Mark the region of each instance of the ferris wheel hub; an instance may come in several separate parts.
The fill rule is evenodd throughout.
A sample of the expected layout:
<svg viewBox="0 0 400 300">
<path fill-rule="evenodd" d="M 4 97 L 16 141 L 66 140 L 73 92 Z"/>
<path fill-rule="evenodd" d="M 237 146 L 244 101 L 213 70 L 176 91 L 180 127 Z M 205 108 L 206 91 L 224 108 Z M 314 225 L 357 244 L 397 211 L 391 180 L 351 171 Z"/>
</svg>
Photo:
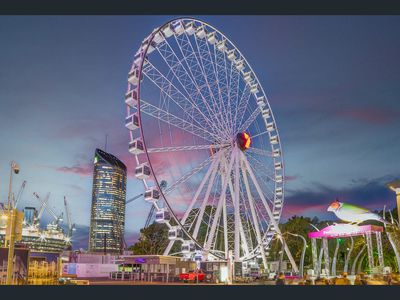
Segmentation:
<svg viewBox="0 0 400 300">
<path fill-rule="evenodd" d="M 239 148 L 243 151 L 244 151 L 250 147 L 251 145 L 251 138 L 249 134 L 245 132 L 240 132 L 242 133 L 238 133 L 236 137 L 236 142 Z"/>
</svg>

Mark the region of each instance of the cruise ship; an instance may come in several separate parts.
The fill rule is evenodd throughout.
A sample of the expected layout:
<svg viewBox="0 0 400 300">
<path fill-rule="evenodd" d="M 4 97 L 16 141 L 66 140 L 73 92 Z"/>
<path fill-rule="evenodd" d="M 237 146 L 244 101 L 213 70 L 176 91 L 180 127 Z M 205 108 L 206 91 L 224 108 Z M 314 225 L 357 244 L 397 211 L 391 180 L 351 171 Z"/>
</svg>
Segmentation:
<svg viewBox="0 0 400 300">
<path fill-rule="evenodd" d="M 25 207 L 23 211 L 24 215 L 22 234 L 22 240 L 15 243 L 21 247 L 30 249 L 31 252 L 50 253 L 61 253 L 62 251 L 71 249 L 71 238 L 72 230 L 66 233 L 60 224 L 63 218 L 60 218 L 50 223 L 44 228 L 40 228 L 38 214 L 36 208 L 32 207 Z M 4 217 L 0 219 L 0 244 L 4 246 L 4 240 L 6 232 L 6 223 L 7 219 Z"/>
</svg>

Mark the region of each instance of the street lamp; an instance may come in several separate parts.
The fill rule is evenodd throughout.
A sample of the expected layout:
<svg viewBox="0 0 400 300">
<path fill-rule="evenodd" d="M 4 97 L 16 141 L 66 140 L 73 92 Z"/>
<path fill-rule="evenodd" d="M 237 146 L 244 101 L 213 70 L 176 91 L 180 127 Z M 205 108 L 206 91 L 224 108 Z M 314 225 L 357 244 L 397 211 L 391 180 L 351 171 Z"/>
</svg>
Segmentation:
<svg viewBox="0 0 400 300">
<path fill-rule="evenodd" d="M 400 225 L 400 180 L 396 180 L 396 181 L 391 182 L 386 185 L 387 187 L 396 193 L 397 210 L 398 214 L 399 223 Z"/>
<path fill-rule="evenodd" d="M 303 241 L 303 247 L 301 256 L 300 269 L 300 274 L 302 278 L 304 275 L 304 264 L 305 254 L 307 246 L 307 244 L 306 240 L 302 235 L 296 234 L 289 232 L 285 232 L 288 234 L 293 236 L 300 237 Z"/>
<path fill-rule="evenodd" d="M 18 174 L 20 170 L 18 164 L 13 160 L 10 165 L 10 180 L 9 184 L 8 203 L 8 207 L 7 207 L 9 214 L 8 227 L 9 227 L 7 231 L 9 233 L 8 252 L 7 271 L 6 284 L 9 285 L 12 283 L 13 263 L 14 253 L 15 231 L 15 220 L 17 211 L 12 204 L 12 200 L 11 196 L 12 192 L 12 181 L 13 173 Z M 6 237 L 5 241 L 8 239 Z M 7 232 L 6 234 L 7 237 Z"/>
</svg>

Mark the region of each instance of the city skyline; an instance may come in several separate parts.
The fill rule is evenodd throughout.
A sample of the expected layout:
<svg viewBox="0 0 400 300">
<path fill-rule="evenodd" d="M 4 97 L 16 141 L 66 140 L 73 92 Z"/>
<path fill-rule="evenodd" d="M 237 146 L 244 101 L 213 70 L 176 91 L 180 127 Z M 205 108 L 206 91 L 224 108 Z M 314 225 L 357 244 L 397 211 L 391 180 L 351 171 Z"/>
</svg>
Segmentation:
<svg viewBox="0 0 400 300">
<path fill-rule="evenodd" d="M 283 213 L 284 219 L 295 214 L 333 218 L 325 209 L 335 197 L 373 209 L 381 209 L 383 205 L 394 206 L 394 196 L 383 184 L 399 176 L 399 164 L 395 159 L 400 147 L 397 142 L 400 108 L 398 98 L 399 63 L 397 58 L 400 48 L 398 39 L 400 20 L 398 16 L 296 17 L 265 16 L 261 17 L 225 16 L 199 17 L 217 27 L 234 41 L 252 65 L 268 95 L 280 132 L 286 165 L 287 191 Z M 48 17 L 10 17 L 1 16 L 0 37 L 8 43 L 0 50 L 1 64 L 5 67 L 0 72 L 0 95 L 2 102 L 0 113 L 3 124 L 0 135 L 7 143 L 2 147 L 0 176 L 2 180 L 0 191 L 1 199 L 6 199 L 9 160 L 15 159 L 21 166 L 21 173 L 15 177 L 15 193 L 24 179 L 28 181 L 21 206 L 37 205 L 32 196 L 33 191 L 43 194 L 51 192 L 50 204 L 61 210 L 63 195 L 68 196 L 74 220 L 83 233 L 89 222 L 91 185 L 93 170 L 92 154 L 95 148 L 104 148 L 104 135 L 108 134 L 108 151 L 121 159 L 128 167 L 127 199 L 144 191 L 133 175 L 134 161 L 128 150 L 128 133 L 124 127 L 125 107 L 123 98 L 126 87 L 126 79 L 133 56 L 142 41 L 153 29 L 172 18 L 167 16 L 137 17 L 72 17 L 68 16 Z M 149 205 L 139 199 L 127 206 L 126 236 L 128 244 L 134 241 L 147 216 Z M 255 38 L 248 32 L 257 32 L 261 28 L 266 33 Z"/>
</svg>

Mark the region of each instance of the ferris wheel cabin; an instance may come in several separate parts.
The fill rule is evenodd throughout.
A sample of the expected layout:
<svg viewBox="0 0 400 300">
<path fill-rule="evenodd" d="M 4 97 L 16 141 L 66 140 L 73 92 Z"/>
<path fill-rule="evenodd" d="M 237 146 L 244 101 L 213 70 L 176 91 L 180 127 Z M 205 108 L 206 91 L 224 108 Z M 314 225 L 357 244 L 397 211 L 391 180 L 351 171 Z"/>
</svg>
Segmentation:
<svg viewBox="0 0 400 300">
<path fill-rule="evenodd" d="M 156 188 L 152 188 L 152 189 L 147 190 L 144 195 L 144 197 L 145 201 L 150 202 L 152 203 L 158 201 L 160 197 L 160 193 Z"/>
<path fill-rule="evenodd" d="M 181 248 L 181 252 L 185 254 L 192 252 L 195 250 L 195 245 L 193 241 L 184 241 L 182 244 Z"/>
<path fill-rule="evenodd" d="M 197 28 L 196 32 L 196 36 L 201 39 L 205 38 L 207 35 L 207 33 L 204 27 L 205 26 L 201 26 Z"/>
<path fill-rule="evenodd" d="M 135 155 L 144 153 L 144 146 L 142 140 L 139 138 L 137 138 L 129 143 L 129 151 L 130 153 Z"/>
<path fill-rule="evenodd" d="M 226 51 L 227 49 L 226 45 L 226 41 L 225 40 L 221 40 L 221 41 L 217 43 L 217 49 L 222 52 Z"/>
<path fill-rule="evenodd" d="M 256 101 L 258 106 L 261 108 L 262 108 L 266 105 L 265 101 L 265 97 L 263 96 L 259 96 L 261 97 L 257 97 Z"/>
<path fill-rule="evenodd" d="M 216 33 L 214 32 L 212 32 L 207 35 L 207 40 L 210 44 L 215 45 L 213 44 L 217 43 Z"/>
<path fill-rule="evenodd" d="M 196 29 L 195 25 L 193 21 L 192 21 L 188 23 L 187 23 L 185 27 L 185 31 L 190 35 L 193 35 L 195 33 Z"/>
<path fill-rule="evenodd" d="M 136 129 L 139 128 L 139 118 L 137 114 L 138 113 L 134 113 L 126 118 L 125 123 L 125 127 L 131 131 Z"/>
<path fill-rule="evenodd" d="M 283 176 L 281 175 L 277 175 L 275 179 L 276 183 L 282 183 L 283 181 Z"/>
<path fill-rule="evenodd" d="M 170 229 L 169 228 L 168 235 L 168 239 L 171 240 L 175 240 L 183 237 L 183 233 L 180 227 L 176 226 L 175 226 Z"/>
<path fill-rule="evenodd" d="M 280 162 L 276 162 L 274 165 L 275 170 L 281 170 L 282 168 L 282 163 Z"/>
<path fill-rule="evenodd" d="M 147 163 L 143 163 L 135 168 L 135 177 L 138 179 L 146 179 L 151 175 L 151 171 L 150 168 Z"/>
<path fill-rule="evenodd" d="M 243 70 L 245 66 L 244 65 L 244 60 L 242 59 L 240 60 L 236 60 L 235 62 L 235 66 L 238 71 L 239 71 Z"/>
<path fill-rule="evenodd" d="M 179 21 L 174 21 L 172 24 L 172 26 L 173 30 L 176 34 L 181 35 L 185 30 L 181 22 Z"/>
<path fill-rule="evenodd" d="M 128 82 L 129 82 L 134 85 L 138 85 L 139 81 L 139 68 L 140 67 L 136 66 L 129 72 L 128 77 Z M 144 77 L 142 76 L 140 77 L 142 77 L 141 79 Z"/>
<path fill-rule="evenodd" d="M 131 107 L 132 108 L 136 108 L 138 104 L 138 102 L 137 91 L 135 90 L 130 90 L 132 91 L 128 91 L 125 96 L 125 103 Z"/>
<path fill-rule="evenodd" d="M 158 223 L 166 223 L 170 221 L 171 217 L 171 215 L 169 211 L 165 209 L 160 209 L 162 210 L 157 211 L 155 217 L 155 221 Z"/>
<path fill-rule="evenodd" d="M 227 56 L 230 61 L 234 61 L 236 57 L 235 52 L 235 50 L 233 49 L 227 51 Z"/>
<path fill-rule="evenodd" d="M 270 143 L 274 145 L 274 144 L 278 144 L 278 140 L 279 142 L 278 137 L 276 134 L 275 136 L 271 136 L 270 139 Z"/>
</svg>

